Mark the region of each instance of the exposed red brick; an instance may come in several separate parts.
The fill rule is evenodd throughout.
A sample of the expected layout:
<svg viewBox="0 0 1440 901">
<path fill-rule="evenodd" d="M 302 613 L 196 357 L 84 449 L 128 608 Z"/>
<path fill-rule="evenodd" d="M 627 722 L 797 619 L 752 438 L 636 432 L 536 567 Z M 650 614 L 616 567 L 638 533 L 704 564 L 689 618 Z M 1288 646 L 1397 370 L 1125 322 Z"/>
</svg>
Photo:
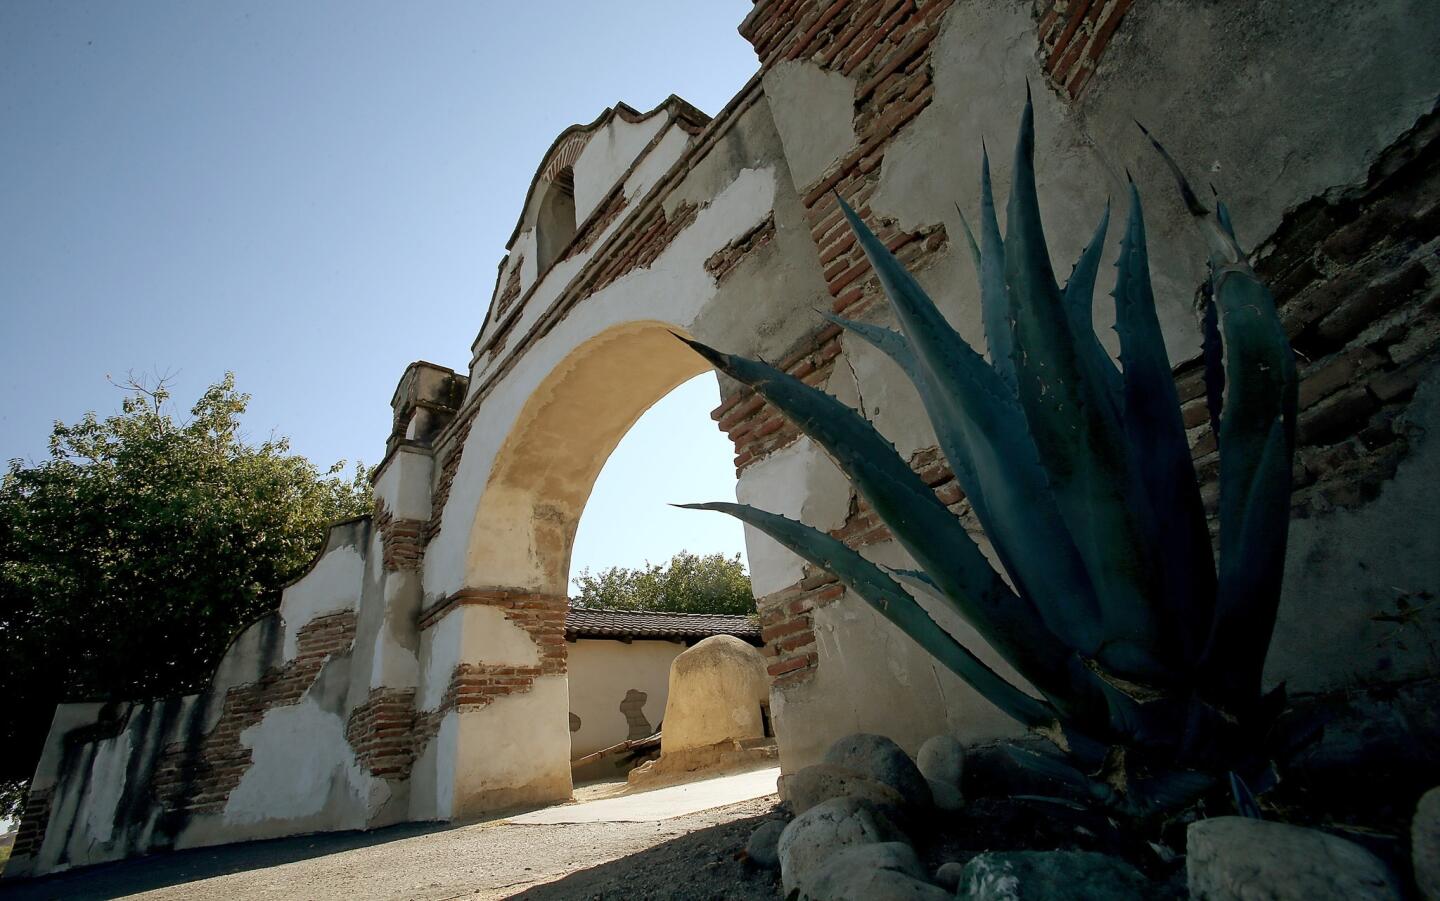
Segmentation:
<svg viewBox="0 0 1440 901">
<path fill-rule="evenodd" d="M 419 622 L 420 629 L 427 628 L 457 606 L 486 606 L 501 610 L 506 619 L 526 631 L 537 646 L 542 661 L 537 673 L 541 675 L 556 675 L 566 673 L 566 646 L 564 638 L 565 618 L 569 602 L 566 596 L 502 589 L 467 588 L 456 592 L 423 613 Z"/>
<path fill-rule="evenodd" d="M 163 750 L 151 783 L 155 797 L 163 807 L 172 812 L 205 813 L 219 812 L 251 763 L 252 751 L 240 743 L 241 732 L 260 722 L 267 710 L 298 703 L 331 656 L 349 653 L 355 634 L 355 613 L 349 611 L 317 617 L 298 630 L 296 656 L 282 666 L 269 669 L 257 682 L 233 687 L 227 691 L 220 716 L 214 728 L 194 747 L 174 743 Z"/>
</svg>

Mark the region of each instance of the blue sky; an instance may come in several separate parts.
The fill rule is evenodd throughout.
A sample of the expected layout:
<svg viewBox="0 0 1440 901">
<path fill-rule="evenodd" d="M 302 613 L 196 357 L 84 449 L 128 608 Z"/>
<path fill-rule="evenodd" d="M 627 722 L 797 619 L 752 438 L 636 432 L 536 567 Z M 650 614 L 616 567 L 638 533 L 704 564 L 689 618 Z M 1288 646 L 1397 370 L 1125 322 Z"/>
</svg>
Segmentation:
<svg viewBox="0 0 1440 901">
<path fill-rule="evenodd" d="M 735 31 L 751 4 L 745 0 L 622 3 L 292 2 L 173 3 L 9 0 L 0 10 L 0 385 L 0 459 L 44 457 L 51 422 L 117 410 L 121 395 L 105 377 L 168 371 L 177 400 L 187 403 L 230 369 L 253 398 L 245 426 L 256 440 L 276 431 L 318 463 L 380 459 L 389 425 L 389 397 L 407 362 L 422 358 L 463 371 L 494 282 L 495 269 L 541 155 L 560 131 L 621 100 L 646 110 L 673 92 L 713 115 L 758 67 L 752 50 Z M 707 416 L 719 397 L 712 375 L 683 386 L 651 411 L 610 459 L 580 528 L 574 568 L 661 561 L 676 551 L 741 551 L 740 529 L 722 515 L 668 511 L 664 502 L 734 496 L 730 446 Z"/>
</svg>

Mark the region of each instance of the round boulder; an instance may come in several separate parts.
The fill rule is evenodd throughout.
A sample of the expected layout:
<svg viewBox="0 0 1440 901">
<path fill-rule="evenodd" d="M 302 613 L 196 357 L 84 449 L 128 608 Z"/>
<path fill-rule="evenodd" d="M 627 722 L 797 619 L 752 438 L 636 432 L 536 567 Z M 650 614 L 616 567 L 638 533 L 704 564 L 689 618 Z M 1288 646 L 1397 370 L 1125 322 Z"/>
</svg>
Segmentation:
<svg viewBox="0 0 1440 901">
<path fill-rule="evenodd" d="M 820 763 L 781 777 L 779 789 L 782 798 L 797 816 L 823 802 L 838 797 L 852 797 L 872 802 L 897 825 L 904 825 L 905 816 L 904 812 L 905 800 L 896 790 L 867 776 L 834 764 Z"/>
<path fill-rule="evenodd" d="M 926 882 L 924 869 L 912 848 L 901 841 L 860 845 L 846 848 L 829 857 L 818 869 L 813 878 L 800 886 L 798 898 L 810 901 L 937 901 L 951 898 L 950 893 Z"/>
<path fill-rule="evenodd" d="M 764 660 L 756 648 L 731 635 L 717 635 L 704 639 L 675 657 L 671 665 L 661 741 L 662 756 L 731 740 L 762 738 L 764 733 L 761 705 L 767 702 L 769 689 Z"/>
<path fill-rule="evenodd" d="M 959 810 L 964 804 L 961 787 L 965 760 L 965 747 L 952 735 L 941 734 L 928 739 L 920 748 L 915 761 L 918 768 L 927 781 L 935 807 L 944 810 Z"/>
<path fill-rule="evenodd" d="M 781 833 L 778 843 L 778 852 L 785 894 L 818 877 L 822 865 L 833 855 L 850 846 L 887 842 L 904 842 L 904 835 L 873 803 L 843 796 L 820 803 L 790 822 Z"/>
<path fill-rule="evenodd" d="M 962 879 L 965 865 L 957 861 L 950 861 L 940 866 L 937 870 L 933 879 L 935 883 L 954 893 L 958 888 Z"/>
<path fill-rule="evenodd" d="M 850 770 L 893 788 L 905 799 L 906 803 L 917 808 L 925 808 L 931 806 L 932 798 L 928 783 L 914 762 L 895 742 L 885 736 L 862 733 L 856 733 L 837 740 L 826 753 L 825 762 Z"/>
<path fill-rule="evenodd" d="M 772 819 L 761 824 L 752 834 L 745 849 L 747 857 L 757 865 L 766 869 L 779 869 L 778 841 L 787 824 L 783 821 Z"/>
<path fill-rule="evenodd" d="M 1141 873 L 1124 861 L 1100 853 L 1069 851 L 986 852 L 972 858 L 962 871 L 959 883 L 959 895 L 974 901 L 1144 901 L 1156 897 L 1155 889 Z"/>
<path fill-rule="evenodd" d="M 1412 823 L 1412 858 L 1416 883 L 1425 901 L 1440 901 L 1440 786 L 1431 789 L 1422 796 Z"/>
<path fill-rule="evenodd" d="M 1281 823 L 1231 816 L 1202 820 L 1188 826 L 1186 869 L 1190 895 L 1197 901 L 1225 901 L 1262 898 L 1278 901 L 1390 901 L 1401 896 L 1387 865 L 1359 845 L 1320 831 Z"/>
</svg>

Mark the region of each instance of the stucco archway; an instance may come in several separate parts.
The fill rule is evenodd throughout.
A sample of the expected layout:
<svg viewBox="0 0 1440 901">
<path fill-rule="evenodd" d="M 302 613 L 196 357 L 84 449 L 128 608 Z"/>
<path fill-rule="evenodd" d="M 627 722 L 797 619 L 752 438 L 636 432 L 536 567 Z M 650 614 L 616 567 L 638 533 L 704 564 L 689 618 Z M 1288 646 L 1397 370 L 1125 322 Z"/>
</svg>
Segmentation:
<svg viewBox="0 0 1440 901">
<path fill-rule="evenodd" d="M 567 648 L 564 636 L 570 556 L 580 517 L 599 473 L 622 437 L 647 409 L 679 385 L 710 367 L 672 334 L 672 325 L 645 319 L 613 326 L 577 345 L 530 392 L 498 448 L 481 493 L 466 548 L 465 588 L 453 595 L 443 618 L 427 629 L 421 643 L 428 674 L 421 705 L 454 708 L 438 725 L 435 766 L 434 815 L 457 816 L 569 797 L 571 784 Z"/>
<path fill-rule="evenodd" d="M 711 367 L 675 337 L 678 328 L 656 321 L 639 321 L 612 327 L 575 348 L 542 382 L 527 401 L 497 455 L 479 504 L 467 551 L 467 585 L 507 588 L 552 595 L 566 594 L 571 550 L 580 517 L 595 481 L 614 448 L 645 411 L 679 385 Z"/>
</svg>

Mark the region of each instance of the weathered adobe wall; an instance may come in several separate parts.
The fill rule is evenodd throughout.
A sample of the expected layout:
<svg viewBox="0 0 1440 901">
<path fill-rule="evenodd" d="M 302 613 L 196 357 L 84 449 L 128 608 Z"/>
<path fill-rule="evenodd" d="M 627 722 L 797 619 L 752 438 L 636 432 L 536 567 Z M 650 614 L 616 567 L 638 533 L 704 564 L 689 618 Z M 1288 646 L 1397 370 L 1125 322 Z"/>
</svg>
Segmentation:
<svg viewBox="0 0 1440 901">
<path fill-rule="evenodd" d="M 647 737 L 657 730 L 665 715 L 670 667 L 673 660 L 686 649 L 685 642 L 639 639 L 627 642 L 611 639 L 581 639 L 568 644 L 570 756 L 574 759 L 627 740 Z M 614 762 L 601 764 L 600 773 L 615 774 Z"/>
<path fill-rule="evenodd" d="M 1430 126 L 1406 135 L 1436 102 L 1440 68 L 1431 50 L 1440 36 L 1440 10 L 1423 3 L 1192 4 L 1180 2 L 931 3 L 761 1 L 741 28 L 762 61 L 764 85 L 836 312 L 891 324 L 876 283 L 835 210 L 832 191 L 844 196 L 913 269 L 967 340 L 983 348 L 974 278 L 966 253 L 947 237 L 962 234 L 953 204 L 977 215 L 980 137 L 989 137 L 998 198 L 1008 194 L 1010 147 L 1028 79 L 1035 92 L 1040 200 L 1058 274 L 1079 254 L 1108 195 L 1123 199 L 1127 168 L 1146 196 L 1152 270 L 1172 360 L 1186 361 L 1199 347 L 1193 304 L 1205 256 L 1157 160 L 1130 121 L 1133 115 L 1150 124 L 1195 178 L 1212 181 L 1230 203 L 1243 241 L 1259 246 L 1260 270 L 1274 283 L 1302 360 L 1301 454 L 1286 591 L 1268 675 L 1308 692 L 1434 674 L 1414 609 L 1440 587 L 1436 554 L 1425 538 L 1435 502 L 1435 449 L 1423 441 L 1434 405 L 1411 400 L 1434 368 L 1436 267 Z M 748 541 L 772 673 L 783 763 L 789 769 L 811 762 L 835 736 L 857 727 L 888 733 L 909 747 L 945 728 L 977 741 L 1008 732 L 1011 726 L 963 686 L 912 677 L 901 638 L 830 578 L 753 535 Z M 725 400 L 713 414 L 735 443 L 740 496 L 824 528 L 877 559 L 904 564 L 905 556 L 819 452 L 761 399 L 722 380 Z M 865 410 L 957 514 L 969 513 L 904 378 L 875 352 L 825 326 L 779 358 L 784 368 Z M 1190 364 L 1176 367 L 1201 477 L 1213 484 L 1216 459 Z M 1097 332 L 1113 352 L 1111 270 L 1104 266 L 1096 304 Z M 964 640 L 975 637 L 944 610 L 932 611 Z M 1115 258 L 1120 230 L 1112 227 L 1106 257 Z"/>
<path fill-rule="evenodd" d="M 32 875 L 154 851 L 323 830 L 373 826 L 388 776 L 376 763 L 373 731 L 346 729 L 359 607 L 366 580 L 366 560 L 373 537 L 368 518 L 333 526 L 326 545 L 306 575 L 285 590 L 279 611 L 255 622 L 235 638 L 205 693 L 160 701 L 62 705 L 58 710 L 34 779 L 7 877 Z"/>
</svg>

